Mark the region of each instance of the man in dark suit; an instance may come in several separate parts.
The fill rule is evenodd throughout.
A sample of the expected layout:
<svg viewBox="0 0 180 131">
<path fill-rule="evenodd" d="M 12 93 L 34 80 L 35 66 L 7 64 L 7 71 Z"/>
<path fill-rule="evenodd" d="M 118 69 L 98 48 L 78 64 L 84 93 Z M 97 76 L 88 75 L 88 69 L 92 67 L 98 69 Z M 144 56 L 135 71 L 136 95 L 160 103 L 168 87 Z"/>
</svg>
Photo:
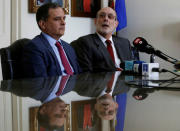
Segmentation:
<svg viewBox="0 0 180 131">
<path fill-rule="evenodd" d="M 71 44 L 75 50 L 76 53 L 78 58 L 78 61 L 83 71 L 99 72 L 100 71 L 113 71 L 120 70 L 120 63 L 125 61 L 126 60 L 131 60 L 132 58 L 131 51 L 131 47 L 129 41 L 126 39 L 114 36 L 112 34 L 118 24 L 115 11 L 111 8 L 110 7 L 106 7 L 104 8 L 103 8 L 97 13 L 95 21 L 96 30 L 96 34 L 91 34 L 81 37 L 78 39 L 72 42 Z M 111 53 L 109 53 L 109 50 L 111 50 Z"/>
<path fill-rule="evenodd" d="M 117 112 L 118 107 L 118 103 L 115 101 L 113 97 L 119 95 L 126 98 L 126 95 L 122 95 L 125 94 L 129 91 L 129 87 L 125 84 L 124 78 L 120 76 L 120 72 L 116 71 L 118 72 L 112 73 L 114 72 L 109 72 L 103 73 L 105 72 L 97 73 L 84 73 L 77 76 L 77 80 L 75 86 L 75 87 L 73 90 L 77 92 L 79 95 L 89 97 L 96 97 L 96 100 L 95 109 L 97 112 L 97 114 L 100 118 L 108 120 L 112 120 L 115 116 Z M 126 101 L 126 99 L 120 99 L 121 103 L 125 103 Z M 122 107 L 120 106 L 121 110 L 125 108 Z"/>
<path fill-rule="evenodd" d="M 51 100 L 60 95 L 63 95 L 69 92 L 74 88 L 76 80 L 76 75 L 68 76 L 70 75 L 64 75 L 66 76 L 50 77 L 46 77 L 27 79 L 23 79 L 5 80 L 1 81 L 1 84 L 0 91 L 10 92 L 18 96 L 25 97 L 29 97 L 36 100 L 40 101 L 43 103 L 44 103 Z M 63 89 L 60 94 L 55 93 L 58 91 L 63 80 L 63 78 L 65 78 L 67 77 L 65 84 L 63 85 Z"/>
<path fill-rule="evenodd" d="M 103 72 L 99 73 L 84 73 L 77 75 L 76 83 L 75 84 L 75 88 L 73 88 L 73 91 L 76 91 L 79 95 L 83 96 L 92 97 L 99 97 L 99 96 L 104 94 L 107 86 L 109 82 L 110 81 L 111 81 L 113 75 L 115 77 L 113 83 L 114 83 L 112 89 L 111 93 L 109 93 L 113 96 L 124 93 L 127 93 L 129 90 L 129 88 L 125 83 L 123 76 L 119 76 L 118 73 L 120 72 L 116 72 L 115 74 L 112 72 Z"/>
<path fill-rule="evenodd" d="M 24 77 L 41 77 L 54 76 L 68 74 L 72 75 L 73 74 L 79 73 L 81 70 L 78 64 L 75 52 L 73 48 L 67 43 L 59 38 L 64 35 L 65 27 L 65 14 L 63 9 L 58 4 L 54 3 L 49 3 L 41 6 L 38 10 L 36 14 L 36 17 L 37 23 L 42 32 L 41 34 L 37 36 L 33 39 L 26 45 L 25 46 L 23 52 L 23 65 Z"/>
</svg>

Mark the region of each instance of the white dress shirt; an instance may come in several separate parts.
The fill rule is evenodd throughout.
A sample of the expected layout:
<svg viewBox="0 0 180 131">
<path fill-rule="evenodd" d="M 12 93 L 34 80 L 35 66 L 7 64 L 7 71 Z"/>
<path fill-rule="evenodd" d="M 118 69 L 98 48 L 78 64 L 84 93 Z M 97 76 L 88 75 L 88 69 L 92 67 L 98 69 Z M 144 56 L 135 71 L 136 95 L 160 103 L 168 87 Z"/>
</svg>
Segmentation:
<svg viewBox="0 0 180 131">
<path fill-rule="evenodd" d="M 117 52 L 115 48 L 114 43 L 112 39 L 112 35 L 109 40 L 110 40 L 112 44 L 113 54 L 114 52 L 115 63 L 115 67 L 120 68 L 120 65 L 121 61 L 117 54 Z M 104 38 L 104 37 L 97 33 L 99 37 L 103 43 L 106 48 L 107 48 L 107 45 L 105 41 L 108 40 Z"/>
<path fill-rule="evenodd" d="M 112 96 L 113 91 L 119 76 L 121 73 L 120 71 L 116 71 L 114 75 L 114 78 L 111 90 L 111 92 L 107 94 L 110 94 Z M 108 93 L 106 93 L 107 87 L 107 85 L 98 97 L 100 97 L 106 94 Z"/>
</svg>

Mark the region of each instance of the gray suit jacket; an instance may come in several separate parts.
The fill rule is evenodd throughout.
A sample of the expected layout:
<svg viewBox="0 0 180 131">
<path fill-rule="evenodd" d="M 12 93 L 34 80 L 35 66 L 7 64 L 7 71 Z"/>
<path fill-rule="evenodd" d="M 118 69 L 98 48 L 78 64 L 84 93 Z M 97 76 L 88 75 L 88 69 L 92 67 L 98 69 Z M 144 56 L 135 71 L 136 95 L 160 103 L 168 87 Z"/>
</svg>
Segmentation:
<svg viewBox="0 0 180 131">
<path fill-rule="evenodd" d="M 82 96 L 93 97 L 98 97 L 106 87 L 108 83 L 112 78 L 113 72 L 103 72 L 99 73 L 84 73 L 77 75 L 77 80 L 75 86 L 75 88 L 73 90 L 77 92 L 78 94 Z M 119 94 L 126 93 L 130 90 L 129 89 L 128 85 L 125 84 L 124 77 L 125 76 L 121 75 L 117 78 L 119 79 L 116 81 L 112 95 L 114 96 Z"/>
<path fill-rule="evenodd" d="M 116 68 L 113 62 L 109 53 L 103 43 L 100 39 L 97 34 L 89 34 L 91 35 L 83 36 L 76 40 L 71 43 L 72 47 L 74 48 L 78 58 L 78 61 L 80 65 L 84 72 L 85 71 L 97 72 L 104 71 L 116 71 Z M 121 62 L 123 62 L 126 60 L 132 60 L 131 47 L 129 41 L 126 39 L 115 36 L 112 37 L 117 53 L 119 58 L 120 58 Z"/>
</svg>

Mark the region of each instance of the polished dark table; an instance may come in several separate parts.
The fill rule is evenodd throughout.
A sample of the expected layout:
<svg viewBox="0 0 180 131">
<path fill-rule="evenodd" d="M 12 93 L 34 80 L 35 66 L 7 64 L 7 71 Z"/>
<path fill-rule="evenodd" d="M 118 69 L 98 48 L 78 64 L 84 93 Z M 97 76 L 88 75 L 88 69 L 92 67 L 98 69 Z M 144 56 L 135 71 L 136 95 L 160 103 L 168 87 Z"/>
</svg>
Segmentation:
<svg viewBox="0 0 180 131">
<path fill-rule="evenodd" d="M 15 80 L 7 80 L 1 81 L 1 85 L 0 92 L 4 94 L 12 94 L 13 98 L 19 99 L 18 110 L 20 111 L 19 118 L 21 130 L 32 130 L 30 131 L 44 130 L 44 128 L 58 128 L 57 131 L 67 130 L 78 131 L 84 130 L 103 131 L 108 131 L 112 130 L 119 131 L 153 131 L 176 131 L 180 130 L 180 123 L 179 125 L 180 118 L 179 114 L 180 108 L 180 77 L 169 73 L 160 74 L 159 79 L 154 77 L 147 77 L 129 74 L 122 74 L 118 72 L 109 72 L 107 73 L 86 73 L 70 76 L 64 76 L 44 78 L 23 79 Z M 110 93 L 106 93 L 107 87 L 112 78 L 114 78 L 113 88 L 112 88 Z M 39 117 L 39 114 L 48 114 L 50 117 L 45 116 Z M 59 89 L 61 83 L 65 80 L 63 88 Z M 13 115 L 14 108 L 12 112 Z"/>
</svg>

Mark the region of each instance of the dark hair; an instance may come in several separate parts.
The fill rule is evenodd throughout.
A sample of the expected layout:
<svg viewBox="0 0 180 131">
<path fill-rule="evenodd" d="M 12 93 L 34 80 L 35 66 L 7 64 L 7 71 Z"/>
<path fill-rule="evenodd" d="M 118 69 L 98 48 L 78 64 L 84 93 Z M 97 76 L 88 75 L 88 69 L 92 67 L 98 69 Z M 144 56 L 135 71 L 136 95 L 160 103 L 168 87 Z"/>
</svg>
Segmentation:
<svg viewBox="0 0 180 131">
<path fill-rule="evenodd" d="M 48 115 L 46 114 L 41 114 L 40 111 L 43 106 L 41 105 L 38 110 L 37 114 L 37 118 L 39 125 L 46 129 L 51 130 L 60 129 L 64 129 L 64 126 L 59 127 L 59 126 L 54 125 L 50 125 L 50 119 Z"/>
<path fill-rule="evenodd" d="M 40 111 L 43 106 L 40 106 L 37 113 L 37 118 L 39 125 L 43 126 L 41 127 L 45 127 L 49 126 L 49 117 L 46 115 L 40 113 Z"/>
<path fill-rule="evenodd" d="M 46 21 L 49 15 L 49 9 L 52 9 L 50 8 L 55 9 L 60 7 L 61 8 L 62 8 L 59 4 L 55 3 L 46 3 L 48 4 L 44 4 L 38 8 L 36 15 L 36 20 L 39 27 L 39 24 L 38 24 L 40 20 L 42 20 Z"/>
</svg>

